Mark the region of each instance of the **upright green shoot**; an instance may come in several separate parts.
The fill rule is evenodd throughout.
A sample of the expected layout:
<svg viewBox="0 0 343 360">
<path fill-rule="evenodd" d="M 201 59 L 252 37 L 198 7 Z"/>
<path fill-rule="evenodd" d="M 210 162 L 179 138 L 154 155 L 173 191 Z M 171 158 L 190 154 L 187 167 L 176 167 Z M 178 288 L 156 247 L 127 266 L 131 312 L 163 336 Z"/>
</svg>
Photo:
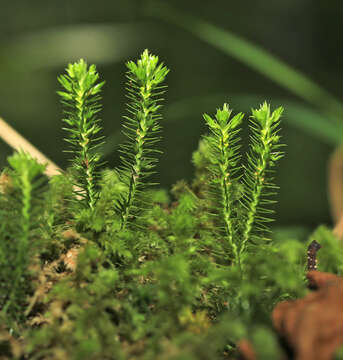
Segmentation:
<svg viewBox="0 0 343 360">
<path fill-rule="evenodd" d="M 228 106 L 228 104 L 224 104 L 223 109 L 218 109 L 214 118 L 204 113 L 205 121 L 210 130 L 211 134 L 205 137 L 209 146 L 209 156 L 210 164 L 208 168 L 210 175 L 210 195 L 214 202 L 215 211 L 221 220 L 223 231 L 227 240 L 235 262 L 238 262 L 238 252 L 237 245 L 234 240 L 236 233 L 236 227 L 234 215 L 234 209 L 233 186 L 234 182 L 238 180 L 237 174 L 241 166 L 239 164 L 240 157 L 239 150 L 240 146 L 238 143 L 240 139 L 238 135 L 240 128 L 236 128 L 241 124 L 244 115 L 241 112 L 230 119 L 232 111 Z"/>
<path fill-rule="evenodd" d="M 9 211 L 13 211 L 12 215 L 17 217 L 14 221 L 18 220 L 18 227 L 5 232 L 5 236 L 0 240 L 0 252 L 4 261 L 1 265 L 0 278 L 0 291 L 4 290 L 5 298 L 0 301 L 0 306 L 3 312 L 7 314 L 8 318 L 12 320 L 19 320 L 23 314 L 23 309 L 19 306 L 23 306 L 26 299 L 28 287 L 26 277 L 28 277 L 28 267 L 34 256 L 33 250 L 34 245 L 31 232 L 37 223 L 37 215 L 34 211 L 33 203 L 37 198 L 36 190 L 41 191 L 40 187 L 42 184 L 42 178 L 37 180 L 38 176 L 44 172 L 45 166 L 38 163 L 28 155 L 24 153 L 16 153 L 8 158 L 8 162 L 12 169 L 13 191 L 19 195 L 19 203 L 18 210 L 15 202 Z M 3 308 L 1 302 L 4 301 Z M 11 233 L 14 229 L 15 233 Z"/>
<path fill-rule="evenodd" d="M 101 110 L 100 97 L 100 91 L 105 82 L 98 82 L 99 76 L 94 65 L 88 66 L 82 58 L 79 62 L 73 64 L 69 64 L 66 70 L 66 74 L 58 77 L 58 80 L 66 91 L 57 91 L 61 97 L 61 101 L 65 108 L 64 110 L 65 118 L 62 120 L 68 125 L 65 129 L 68 133 L 68 138 L 64 139 L 71 145 L 68 152 L 73 154 L 72 165 L 74 189 L 77 196 L 83 200 L 82 202 L 86 208 L 93 210 L 99 194 L 97 182 L 98 180 L 100 161 L 100 155 L 96 151 L 101 144 L 103 137 L 98 135 L 102 128 L 99 124 L 100 120 L 97 114 Z"/>
<path fill-rule="evenodd" d="M 264 233 L 269 230 L 265 223 L 272 221 L 269 216 L 274 211 L 265 207 L 274 202 L 270 197 L 275 194 L 275 190 L 279 187 L 273 185 L 272 168 L 283 155 L 279 148 L 284 145 L 279 143 L 280 138 L 278 134 L 281 115 L 283 111 L 281 107 L 271 113 L 269 104 L 265 103 L 257 110 L 252 110 L 250 125 L 252 133 L 250 137 L 250 150 L 247 156 L 247 165 L 241 165 L 241 157 L 239 151 L 240 146 L 238 143 L 240 139 L 238 135 L 243 117 L 242 112 L 230 119 L 231 111 L 226 103 L 223 108 L 218 109 L 214 119 L 205 113 L 204 117 L 211 134 L 205 137 L 208 147 L 208 159 L 210 164 L 207 168 L 209 172 L 209 199 L 213 206 L 216 215 L 221 226 L 221 230 L 225 237 L 229 246 L 229 258 L 241 268 L 244 254 L 248 248 L 248 244 L 255 244 L 264 240 Z"/>
<path fill-rule="evenodd" d="M 283 112 L 283 108 L 279 107 L 271 114 L 270 107 L 267 103 L 263 103 L 260 108 L 252 111 L 252 115 L 250 119 L 250 126 L 252 133 L 249 153 L 247 155 L 247 164 L 244 168 L 244 174 L 243 178 L 244 186 L 244 194 L 241 200 L 241 204 L 245 210 L 245 220 L 243 223 L 242 238 L 239 250 L 240 257 L 248 246 L 248 242 L 254 243 L 254 240 L 266 240 L 261 237 L 261 233 L 268 231 L 266 224 L 273 220 L 269 217 L 274 211 L 265 207 L 275 202 L 269 198 L 275 194 L 278 187 L 273 184 L 272 172 L 272 168 L 275 164 L 283 155 L 279 148 L 283 146 L 280 142 L 279 130 L 280 118 Z"/>
<path fill-rule="evenodd" d="M 160 63 L 158 57 L 150 54 L 146 49 L 136 63 L 130 60 L 127 64 L 128 69 L 127 76 L 128 81 L 127 87 L 129 103 L 128 108 L 129 115 L 125 116 L 124 133 L 128 140 L 120 148 L 122 165 L 119 171 L 122 181 L 127 185 L 127 192 L 123 194 L 117 205 L 117 209 L 119 212 L 122 220 L 121 225 L 122 229 L 126 227 L 128 221 L 133 219 L 144 205 L 140 196 L 144 188 L 150 184 L 144 181 L 149 176 L 154 173 L 153 168 L 155 167 L 158 160 L 155 155 L 161 152 L 152 146 L 161 139 L 158 135 L 161 129 L 160 122 L 162 117 L 159 111 L 161 107 L 160 103 L 166 86 L 161 85 L 169 71 L 167 67 Z"/>
</svg>

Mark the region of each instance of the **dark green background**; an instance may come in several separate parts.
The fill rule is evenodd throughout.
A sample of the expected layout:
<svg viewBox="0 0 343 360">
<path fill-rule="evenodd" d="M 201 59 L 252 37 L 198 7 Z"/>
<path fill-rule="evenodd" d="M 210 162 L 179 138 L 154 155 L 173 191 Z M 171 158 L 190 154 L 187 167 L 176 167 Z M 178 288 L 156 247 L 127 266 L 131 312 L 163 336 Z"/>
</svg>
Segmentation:
<svg viewBox="0 0 343 360">
<path fill-rule="evenodd" d="M 102 114 L 105 135 L 111 138 L 107 145 L 111 152 L 106 158 L 110 167 L 118 163 L 117 143 L 121 140 L 114 135 L 119 131 L 125 109 L 125 61 L 137 58 L 145 48 L 158 55 L 171 70 L 167 80 L 169 89 L 166 97 L 163 149 L 158 180 L 166 188 L 180 179 L 192 180 L 191 154 L 196 149 L 200 135 L 206 131 L 202 117 L 203 112 L 213 113 L 224 101 L 229 102 L 234 109 L 247 112 L 265 99 L 275 107 L 281 105 L 280 98 L 302 103 L 300 99 L 262 75 L 179 27 L 146 13 L 145 1 L 124 0 L 120 1 L 8 1 L 0 0 L 0 115 L 49 157 L 63 168 L 67 166 L 67 155 L 62 152 L 65 146 L 61 126 L 61 108 L 56 91 L 58 87 L 56 76 L 63 72 L 66 64 L 82 57 L 89 63 L 96 63 L 98 70 L 107 83 L 103 91 L 104 108 Z M 315 0 L 249 1 L 190 1 L 168 1 L 175 9 L 201 18 L 219 27 L 230 31 L 262 47 L 310 77 L 339 99 L 342 87 L 342 66 L 341 23 L 343 7 L 340 1 Z M 327 160 L 334 147 L 330 142 L 313 136 L 289 121 L 286 108 L 283 124 L 283 140 L 287 144 L 286 157 L 281 161 L 276 181 L 281 187 L 277 209 L 277 220 L 280 225 L 303 225 L 311 227 L 323 222 L 331 224 L 327 195 Z M 6 158 L 12 151 L 0 141 L 0 167 L 4 166 Z M 246 101 L 251 96 L 252 102 Z"/>
</svg>

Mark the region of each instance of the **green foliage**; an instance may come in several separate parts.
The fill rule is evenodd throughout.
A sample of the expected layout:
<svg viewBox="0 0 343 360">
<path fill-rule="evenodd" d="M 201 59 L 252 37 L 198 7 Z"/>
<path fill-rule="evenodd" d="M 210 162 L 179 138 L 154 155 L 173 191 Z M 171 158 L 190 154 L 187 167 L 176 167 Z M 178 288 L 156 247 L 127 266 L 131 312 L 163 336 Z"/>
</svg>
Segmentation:
<svg viewBox="0 0 343 360">
<path fill-rule="evenodd" d="M 30 342 L 27 350 L 30 354 L 34 350 L 34 356 L 38 358 L 55 356 L 55 358 L 67 359 L 94 359 L 111 358 L 122 359 L 115 322 L 111 320 L 111 315 L 119 310 L 120 305 L 113 297 L 113 293 L 117 286 L 118 274 L 114 269 L 104 269 L 101 265 L 102 255 L 98 247 L 91 245 L 85 247 L 79 257 L 77 270 L 71 279 L 67 278 L 55 286 L 49 297 L 51 301 L 50 312 L 46 315 L 50 325 L 30 334 Z"/>
<path fill-rule="evenodd" d="M 253 333 L 251 337 L 252 337 L 251 342 L 254 348 L 258 350 L 256 355 L 258 359 L 273 360 L 282 358 L 282 353 L 279 348 L 277 338 L 275 334 L 271 331 L 272 330 L 262 326 L 260 326 L 255 328 Z"/>
<path fill-rule="evenodd" d="M 246 164 L 240 160 L 239 135 L 242 113 L 232 117 L 227 103 L 214 116 L 204 115 L 210 133 L 203 137 L 193 157 L 197 175 L 191 185 L 184 181 L 177 182 L 169 193 L 164 190 L 150 188 L 148 180 L 156 164 L 158 149 L 154 148 L 160 129 L 160 97 L 164 90 L 163 81 L 168 72 L 167 68 L 146 50 L 138 61 L 128 63 L 129 113 L 124 126 L 129 141 L 121 147 L 123 165 L 119 169 L 99 171 L 99 157 L 92 150 L 96 144 L 95 134 L 101 129 L 97 117 L 99 94 L 102 83 L 96 85 L 98 76 L 93 65 L 89 67 L 82 61 L 68 67 L 67 74 L 59 78 L 66 91 L 60 95 L 68 108 L 66 120 L 74 155 L 71 172 L 54 177 L 47 182 L 41 175 L 45 168 L 24 154 L 16 154 L 8 159 L 11 168 L 3 172 L 6 184 L 0 184 L 0 318 L 7 332 L 5 340 L 0 336 L 0 351 L 5 348 L 9 358 L 53 359 L 166 359 L 170 360 L 227 359 L 237 356 L 236 343 L 244 337 L 254 345 L 258 359 L 275 359 L 283 355 L 272 328 L 270 313 L 279 301 L 303 296 L 306 292 L 304 277 L 306 262 L 306 244 L 298 240 L 295 231 L 279 231 L 269 243 L 263 242 L 269 219 L 271 198 L 277 188 L 272 182 L 271 169 L 281 157 L 278 131 L 282 108 L 272 111 L 266 103 L 251 113 L 251 142 Z M 342 272 L 341 249 L 328 229 L 320 227 L 313 236 L 323 247 L 319 253 L 319 267 L 326 271 Z M 80 164 L 87 158 L 92 175 Z M 14 349 L 15 337 L 20 337 L 20 345 Z M 88 139 L 89 146 L 79 139 Z"/>
<path fill-rule="evenodd" d="M 326 227 L 322 225 L 318 227 L 310 237 L 308 242 L 308 246 L 315 239 L 321 246 L 317 254 L 318 265 L 317 267 L 319 271 L 334 273 L 334 274 L 341 275 L 343 274 L 343 250 L 341 244 L 337 240 L 337 238 L 333 235 L 331 230 Z"/>
<path fill-rule="evenodd" d="M 258 231 L 265 231 L 269 229 L 264 225 L 271 220 L 269 216 L 273 211 L 265 207 L 276 201 L 269 199 L 269 197 L 276 194 L 277 186 L 273 184 L 273 179 L 270 175 L 275 164 L 284 154 L 278 150 L 283 145 L 279 143 L 280 137 L 278 134 L 279 130 L 280 118 L 283 111 L 282 106 L 271 113 L 269 104 L 265 103 L 257 110 L 252 110 L 252 116 L 250 119 L 250 127 L 252 132 L 250 146 L 250 151 L 247 156 L 248 162 L 244 169 L 244 174 L 243 178 L 244 184 L 244 194 L 241 201 L 242 206 L 246 209 L 246 220 L 242 232 L 242 240 L 239 251 L 240 254 L 244 253 L 250 239 L 256 240 Z"/>
<path fill-rule="evenodd" d="M 38 163 L 28 155 L 24 153 L 16 153 L 7 159 L 11 169 L 9 173 L 13 179 L 12 188 L 8 197 L 1 196 L 0 260 L 1 267 L 0 278 L 0 306 L 1 310 L 7 317 L 9 323 L 14 327 L 16 322 L 22 321 L 28 294 L 31 288 L 30 278 L 32 275 L 29 266 L 33 264 L 33 258 L 35 251 L 39 245 L 34 237 L 34 230 L 38 225 L 37 200 L 42 189 L 41 187 L 43 179 L 38 177 L 43 173 L 45 166 Z"/>
<path fill-rule="evenodd" d="M 74 189 L 76 195 L 82 198 L 84 206 L 93 209 L 98 198 L 99 193 L 97 181 L 99 173 L 100 157 L 96 150 L 101 144 L 103 137 L 98 134 L 101 130 L 99 123 L 98 113 L 101 109 L 100 100 L 100 92 L 104 82 L 98 82 L 99 75 L 94 64 L 89 67 L 83 59 L 78 62 L 73 64 L 69 64 L 66 70 L 66 74 L 58 77 L 58 81 L 66 91 L 57 91 L 61 97 L 61 101 L 65 108 L 64 113 L 66 117 L 62 120 L 69 126 L 63 129 L 68 132 L 68 138 L 64 139 L 70 144 L 70 153 L 74 155 L 72 162 L 72 166 Z"/>
<path fill-rule="evenodd" d="M 341 345 L 335 352 L 334 357 L 333 359 L 335 360 L 339 360 L 343 359 L 343 348 Z"/>
<path fill-rule="evenodd" d="M 269 197 L 275 194 L 276 187 L 272 182 L 271 169 L 282 156 L 282 152 L 278 151 L 281 146 L 278 135 L 280 119 L 283 109 L 280 107 L 271 114 L 269 105 L 265 103 L 257 110 L 252 110 L 250 127 L 252 132 L 250 139 L 250 151 L 247 155 L 247 163 L 244 167 L 243 184 L 239 183 L 242 167 L 240 160 L 241 156 L 239 152 L 240 145 L 238 143 L 240 139 L 238 135 L 243 117 L 242 112 L 231 118 L 231 111 L 226 103 L 222 109 L 218 109 L 214 119 L 205 113 L 204 117 L 211 134 L 205 137 L 208 146 L 207 151 L 208 164 L 206 168 L 209 172 L 209 197 L 213 202 L 214 211 L 219 218 L 220 225 L 229 245 L 228 250 L 233 263 L 241 265 L 242 258 L 250 243 L 254 244 L 259 240 L 263 240 L 264 232 L 269 229 L 263 224 L 270 221 L 269 215 L 273 210 L 264 207 L 274 202 Z M 194 159 L 195 163 L 201 165 L 202 158 L 199 153 Z"/>
<path fill-rule="evenodd" d="M 210 164 L 208 168 L 211 176 L 211 186 L 216 203 L 219 207 L 219 214 L 224 226 L 224 232 L 230 245 L 230 249 L 236 262 L 238 261 L 238 249 L 237 244 L 234 240 L 236 229 L 234 210 L 235 209 L 233 191 L 234 184 L 237 180 L 237 174 L 241 168 L 239 163 L 240 157 L 239 151 L 240 145 L 236 145 L 240 139 L 237 135 L 240 130 L 238 127 L 241 123 L 244 115 L 240 113 L 230 119 L 231 111 L 226 103 L 222 109 L 218 109 L 214 119 L 205 113 L 204 118 L 212 134 L 206 138 L 209 145 L 209 152 Z"/>
<path fill-rule="evenodd" d="M 128 221 L 137 216 L 140 209 L 144 206 L 140 195 L 148 184 L 145 179 L 152 174 L 157 161 L 156 154 L 160 153 L 159 149 L 152 148 L 154 144 L 159 141 L 158 135 L 160 131 L 161 127 L 159 122 L 162 118 L 159 112 L 161 105 L 161 97 L 164 92 L 165 86 L 161 85 L 169 71 L 162 63 L 158 63 L 158 57 L 150 54 L 146 49 L 137 63 L 131 61 L 126 64 L 128 69 L 127 76 L 128 81 L 127 87 L 129 103 L 128 108 L 129 115 L 125 116 L 124 133 L 128 140 L 125 144 L 122 144 L 120 150 L 121 154 L 122 166 L 120 169 L 120 175 L 122 180 L 127 186 L 127 191 L 120 200 L 117 205 L 119 213 L 121 214 L 122 222 L 121 228 L 124 229 Z"/>
</svg>

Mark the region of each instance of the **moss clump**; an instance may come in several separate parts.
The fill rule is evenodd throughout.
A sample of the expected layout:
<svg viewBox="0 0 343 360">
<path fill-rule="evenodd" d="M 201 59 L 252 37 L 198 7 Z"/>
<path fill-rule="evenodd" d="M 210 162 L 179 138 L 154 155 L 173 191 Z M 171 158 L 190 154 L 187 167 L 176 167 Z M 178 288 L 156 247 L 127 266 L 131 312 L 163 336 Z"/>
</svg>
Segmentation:
<svg viewBox="0 0 343 360">
<path fill-rule="evenodd" d="M 253 342 L 261 359 L 277 359 L 281 351 L 271 327 L 270 311 L 280 299 L 295 298 L 304 294 L 305 244 L 291 238 L 287 232 L 280 233 L 268 242 L 264 241 L 270 228 L 264 225 L 269 218 L 271 197 L 276 187 L 272 184 L 271 169 L 281 156 L 278 131 L 282 108 L 272 111 L 266 103 L 252 112 L 251 123 L 252 130 L 251 147 L 244 161 L 239 152 L 239 126 L 243 119 L 243 113 L 232 117 L 227 103 L 214 116 L 204 115 L 210 133 L 203 138 L 193 159 L 196 169 L 194 183 L 178 182 L 170 192 L 152 187 L 149 179 L 157 161 L 161 114 L 160 102 L 168 69 L 146 50 L 137 62 L 128 62 L 128 116 L 123 124 L 128 142 L 121 147 L 122 165 L 115 170 L 103 169 L 95 151 L 100 124 L 96 115 L 100 107 L 98 94 L 103 83 L 97 83 L 98 76 L 93 65 L 89 67 L 82 61 L 68 66 L 67 74 L 58 78 L 66 91 L 60 92 L 66 109 L 66 119 L 72 155 L 72 167 L 63 174 L 47 179 L 42 175 L 44 167 L 25 154 L 16 154 L 9 158 L 10 168 L 4 170 L 0 196 L 0 353 L 4 358 L 63 359 L 227 359 L 236 355 L 236 342 L 245 337 Z M 342 268 L 339 258 L 332 253 L 329 261 L 322 263 L 337 270 Z M 328 231 L 321 229 L 319 235 L 329 244 L 335 243 Z"/>
</svg>

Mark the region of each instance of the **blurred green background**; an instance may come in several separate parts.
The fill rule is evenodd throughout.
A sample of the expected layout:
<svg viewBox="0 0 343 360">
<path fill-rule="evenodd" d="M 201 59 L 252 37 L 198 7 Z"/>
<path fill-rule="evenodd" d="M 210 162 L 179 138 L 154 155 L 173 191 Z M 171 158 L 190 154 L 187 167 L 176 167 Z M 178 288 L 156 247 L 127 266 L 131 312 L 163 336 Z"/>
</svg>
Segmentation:
<svg viewBox="0 0 343 360">
<path fill-rule="evenodd" d="M 61 127 L 61 108 L 56 92 L 58 85 L 56 78 L 68 63 L 83 57 L 88 63 L 95 63 L 106 84 L 103 91 L 103 109 L 102 114 L 104 133 L 109 141 L 104 149 L 109 166 L 116 166 L 118 162 L 117 144 L 121 141 L 120 128 L 125 109 L 125 61 L 136 59 L 146 47 L 161 58 L 171 70 L 167 80 L 168 88 L 164 110 L 163 154 L 159 168 L 158 180 L 164 188 L 183 178 L 191 181 L 193 174 L 191 154 L 197 147 L 200 136 L 206 131 L 202 117 L 203 112 L 212 113 L 226 101 L 237 111 L 248 112 L 266 99 L 274 106 L 285 105 L 282 136 L 287 146 L 285 158 L 281 161 L 276 181 L 281 187 L 276 217 L 278 225 L 302 225 L 310 228 L 320 223 L 331 223 L 327 194 L 327 160 L 334 147 L 343 142 L 343 106 L 341 102 L 342 51 L 340 46 L 343 5 L 338 0 L 228 1 L 208 1 L 182 0 L 164 1 L 123 0 L 105 1 L 74 0 L 46 1 L 0 0 L 0 115 L 11 125 L 61 167 L 65 168 L 68 162 Z M 0 167 L 4 166 L 11 149 L 0 141 Z"/>
</svg>

